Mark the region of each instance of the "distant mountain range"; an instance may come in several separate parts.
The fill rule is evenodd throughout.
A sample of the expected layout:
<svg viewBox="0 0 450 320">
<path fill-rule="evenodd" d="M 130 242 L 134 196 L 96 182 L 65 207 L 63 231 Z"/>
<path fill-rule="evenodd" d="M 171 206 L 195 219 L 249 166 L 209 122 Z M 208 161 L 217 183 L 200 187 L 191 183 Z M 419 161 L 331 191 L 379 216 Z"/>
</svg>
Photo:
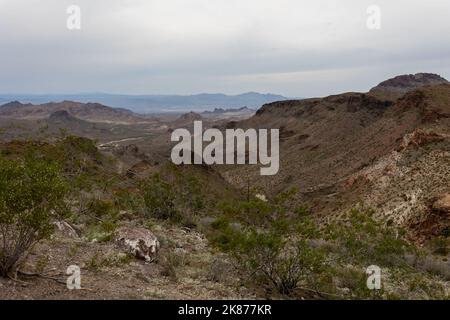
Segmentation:
<svg viewBox="0 0 450 320">
<path fill-rule="evenodd" d="M 94 102 L 118 108 L 126 108 L 137 113 L 162 113 L 194 111 L 199 112 L 210 110 L 217 108 L 238 108 L 247 107 L 253 109 L 258 109 L 264 104 L 289 99 L 283 96 L 272 94 L 262 94 L 254 92 L 250 92 L 237 95 L 213 94 L 179 95 L 125 95 L 98 93 L 53 95 L 55 94 L 43 95 L 19 94 L 0 94 L 0 104 L 16 100 L 22 103 L 43 104 L 51 102 L 74 101 L 85 103 Z"/>
<path fill-rule="evenodd" d="M 126 109 L 109 107 L 98 103 L 83 103 L 70 101 L 52 102 L 38 105 L 29 103 L 23 104 L 17 101 L 13 101 L 0 106 L 0 117 L 5 118 L 31 120 L 49 119 L 72 120 L 72 116 L 80 120 L 92 122 L 117 123 L 133 123 L 146 122 L 150 121 L 150 117 L 146 117 L 132 112 Z"/>
</svg>

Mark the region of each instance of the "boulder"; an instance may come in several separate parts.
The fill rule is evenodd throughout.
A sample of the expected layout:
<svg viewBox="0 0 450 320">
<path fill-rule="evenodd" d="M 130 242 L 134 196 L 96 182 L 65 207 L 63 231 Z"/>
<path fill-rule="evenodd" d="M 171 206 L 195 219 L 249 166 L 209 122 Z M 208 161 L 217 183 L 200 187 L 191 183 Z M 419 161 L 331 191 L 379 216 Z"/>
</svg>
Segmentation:
<svg viewBox="0 0 450 320">
<path fill-rule="evenodd" d="M 117 230 L 116 234 L 115 241 L 120 248 L 136 257 L 136 258 L 144 260 L 147 262 L 152 262 L 156 257 L 160 247 L 160 244 L 156 236 L 152 234 L 149 230 L 139 227 L 122 227 Z"/>
<path fill-rule="evenodd" d="M 256 194 L 255 197 L 256 198 L 264 202 L 267 202 L 268 201 L 265 195 L 263 194 Z"/>
<path fill-rule="evenodd" d="M 444 194 L 437 198 L 432 205 L 432 209 L 436 212 L 450 215 L 450 193 L 446 193 L 448 194 Z"/>
</svg>

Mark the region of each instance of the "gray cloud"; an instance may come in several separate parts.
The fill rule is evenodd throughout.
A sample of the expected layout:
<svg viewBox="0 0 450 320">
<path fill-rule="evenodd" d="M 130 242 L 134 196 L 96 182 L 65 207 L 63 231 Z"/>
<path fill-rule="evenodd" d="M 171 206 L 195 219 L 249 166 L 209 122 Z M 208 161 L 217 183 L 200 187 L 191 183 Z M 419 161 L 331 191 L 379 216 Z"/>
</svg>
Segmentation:
<svg viewBox="0 0 450 320">
<path fill-rule="evenodd" d="M 450 78 L 450 2 L 446 0 L 415 1 L 361 0 L 321 0 L 311 1 L 289 0 L 100 0 L 0 0 L 0 92 L 33 93 L 66 93 L 96 91 L 116 93 L 180 93 L 213 92 L 237 93 L 247 91 L 274 92 L 291 96 L 307 96 L 324 95 L 345 90 L 364 90 L 384 79 L 399 73 L 434 72 Z M 71 4 L 80 5 L 82 12 L 82 28 L 79 32 L 66 30 L 66 8 Z M 378 4 L 382 11 L 382 30 L 369 31 L 366 26 L 366 10 L 369 4 Z"/>
</svg>

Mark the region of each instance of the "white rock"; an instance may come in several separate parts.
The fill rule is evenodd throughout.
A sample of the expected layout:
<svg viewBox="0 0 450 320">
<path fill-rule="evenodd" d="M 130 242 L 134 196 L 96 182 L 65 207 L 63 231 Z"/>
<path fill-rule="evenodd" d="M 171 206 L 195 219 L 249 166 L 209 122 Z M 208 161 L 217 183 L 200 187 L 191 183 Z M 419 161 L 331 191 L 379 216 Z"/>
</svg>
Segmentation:
<svg viewBox="0 0 450 320">
<path fill-rule="evenodd" d="M 264 202 L 267 202 L 268 201 L 265 195 L 263 194 L 256 194 L 255 197 L 260 200 Z"/>
<path fill-rule="evenodd" d="M 124 250 L 130 253 L 134 256 L 139 259 L 145 260 L 147 262 L 152 262 L 156 257 L 160 247 L 160 244 L 157 238 L 148 230 L 143 228 L 137 227 L 122 227 L 117 230 L 116 235 L 115 242 Z"/>
</svg>

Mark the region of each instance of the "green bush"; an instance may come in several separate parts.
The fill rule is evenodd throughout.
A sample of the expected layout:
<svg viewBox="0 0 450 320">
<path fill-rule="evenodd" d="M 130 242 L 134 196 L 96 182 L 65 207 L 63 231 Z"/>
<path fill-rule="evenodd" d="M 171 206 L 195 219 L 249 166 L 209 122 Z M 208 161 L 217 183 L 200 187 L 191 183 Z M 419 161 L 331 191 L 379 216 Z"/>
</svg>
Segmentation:
<svg viewBox="0 0 450 320">
<path fill-rule="evenodd" d="M 437 237 L 428 242 L 428 247 L 429 245 L 431 252 L 438 255 L 447 256 L 450 252 L 450 239 L 442 236 L 441 237 Z"/>
<path fill-rule="evenodd" d="M 214 244 L 231 255 L 241 271 L 258 280 L 261 284 L 275 288 L 280 294 L 291 295 L 301 283 L 309 283 L 326 265 L 323 250 L 311 246 L 309 237 L 313 235 L 312 224 L 304 221 L 295 225 L 298 230 L 295 235 L 290 233 L 294 228 L 287 219 L 281 217 L 267 229 L 259 229 L 249 226 L 244 230 L 240 230 L 233 227 L 226 218 L 222 217 L 213 222 L 212 227 L 215 231 L 211 234 L 211 239 Z M 309 226 L 304 228 L 301 226 Z"/>
<path fill-rule="evenodd" d="M 374 264 L 387 267 L 396 266 L 406 266 L 405 254 L 412 252 L 412 246 L 403 238 L 404 232 L 392 226 L 376 220 L 372 217 L 373 213 L 369 210 L 361 211 L 353 208 L 350 213 L 348 221 L 338 223 L 330 224 L 325 233 L 325 239 L 330 242 L 334 243 L 341 260 L 351 263 L 362 264 Z"/>
<path fill-rule="evenodd" d="M 247 270 L 256 275 L 265 282 L 268 282 L 274 286 L 278 292 L 284 295 L 290 295 L 298 288 L 299 284 L 307 282 L 323 267 L 324 257 L 320 251 L 309 246 L 308 242 L 304 240 L 292 240 L 284 239 L 273 233 L 264 233 L 250 232 L 241 240 L 241 244 L 237 252 L 237 258 L 243 270 Z"/>
<path fill-rule="evenodd" d="M 114 202 L 110 200 L 102 199 L 93 199 L 90 204 L 89 209 L 89 210 L 95 217 L 99 218 L 107 216 L 114 217 L 117 215 L 117 210 L 116 210 Z"/>
<path fill-rule="evenodd" d="M 319 220 L 315 220 L 306 206 L 289 209 L 281 203 L 264 203 L 265 210 L 261 210 L 260 204 L 248 200 L 243 207 L 238 203 L 221 203 L 221 215 L 213 222 L 207 235 L 212 244 L 228 254 L 244 278 L 252 279 L 252 284 L 264 289 L 271 295 L 274 288 L 278 293 L 292 297 L 372 299 L 403 297 L 406 284 L 404 277 L 396 278 L 394 274 L 410 274 L 430 285 L 434 283 L 432 276 L 416 268 L 411 259 L 419 254 L 419 250 L 405 240 L 405 233 L 393 225 L 375 219 L 371 210 L 352 210 L 343 218 L 322 226 Z M 366 283 L 367 279 L 366 268 L 371 265 L 377 265 L 385 271 L 382 290 L 368 290 Z M 419 296 L 434 297 L 442 294 L 436 286 L 431 286 L 429 292 L 418 292 Z M 246 214 L 259 212 L 264 212 L 258 220 L 246 219 Z M 433 248 L 447 248 L 442 238 L 435 242 Z"/>
<path fill-rule="evenodd" d="M 180 221 L 180 216 L 176 207 L 175 203 L 176 195 L 171 185 L 161 179 L 159 175 L 154 175 L 145 182 L 143 187 L 144 191 L 143 197 L 147 214 L 158 219 Z"/>
<path fill-rule="evenodd" d="M 53 230 L 51 222 L 65 212 L 64 198 L 68 190 L 67 185 L 62 177 L 58 166 L 51 162 L 43 160 L 34 154 L 28 154 L 24 160 L 9 160 L 0 158 L 0 273 L 3 277 L 15 269 L 17 265 L 33 245 L 40 240 L 49 236 Z"/>
<path fill-rule="evenodd" d="M 144 206 L 143 199 L 139 194 L 134 191 L 130 191 L 125 189 L 117 189 L 114 193 L 115 206 L 121 210 L 129 210 L 134 213 L 140 214 Z"/>
</svg>

